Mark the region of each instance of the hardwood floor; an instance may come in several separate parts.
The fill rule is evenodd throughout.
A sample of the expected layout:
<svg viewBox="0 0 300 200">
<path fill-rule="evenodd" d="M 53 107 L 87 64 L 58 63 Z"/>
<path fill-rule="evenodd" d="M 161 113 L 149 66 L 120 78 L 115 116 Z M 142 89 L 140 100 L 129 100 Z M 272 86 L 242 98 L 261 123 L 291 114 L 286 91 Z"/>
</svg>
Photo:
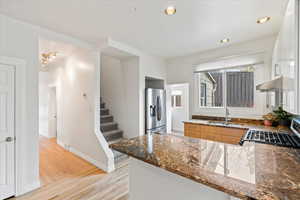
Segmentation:
<svg viewBox="0 0 300 200">
<path fill-rule="evenodd" d="M 56 143 L 56 138 L 50 139 L 44 137 L 40 137 L 39 147 L 40 149 L 40 179 L 42 185 L 46 185 L 50 183 L 58 181 L 65 178 L 77 177 L 79 173 L 80 174 L 93 169 L 96 169 L 96 167 L 70 152 L 67 151 Z M 99 171 L 99 173 L 104 173 L 103 171 Z"/>
<path fill-rule="evenodd" d="M 20 197 L 11 199 L 18 200 L 127 200 L 128 198 L 129 185 L 128 180 L 128 159 L 119 164 L 118 169 L 111 173 L 107 174 L 93 165 L 65 150 L 57 144 L 55 140 L 41 137 L 40 140 L 40 178 L 43 185 L 40 189 L 37 190 Z"/>
</svg>

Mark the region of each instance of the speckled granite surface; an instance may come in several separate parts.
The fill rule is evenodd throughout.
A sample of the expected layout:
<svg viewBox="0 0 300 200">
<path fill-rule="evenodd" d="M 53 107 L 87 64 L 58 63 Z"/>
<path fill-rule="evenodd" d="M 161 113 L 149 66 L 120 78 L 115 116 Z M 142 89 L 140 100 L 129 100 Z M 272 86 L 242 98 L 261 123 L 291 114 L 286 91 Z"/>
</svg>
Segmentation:
<svg viewBox="0 0 300 200">
<path fill-rule="evenodd" d="M 300 200 L 300 150 L 261 144 L 245 142 L 243 146 L 220 143 L 212 141 L 191 138 L 171 135 L 160 135 L 154 134 L 151 136 L 143 136 L 127 140 L 111 145 L 112 148 L 135 158 L 198 182 L 242 199 L 283 200 Z"/>
</svg>

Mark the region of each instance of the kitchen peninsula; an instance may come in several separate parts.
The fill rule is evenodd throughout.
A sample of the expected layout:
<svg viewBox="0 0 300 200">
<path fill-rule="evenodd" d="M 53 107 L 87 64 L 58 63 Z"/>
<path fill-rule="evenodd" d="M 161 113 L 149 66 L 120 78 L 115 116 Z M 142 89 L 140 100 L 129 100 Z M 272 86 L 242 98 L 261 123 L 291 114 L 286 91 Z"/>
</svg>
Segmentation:
<svg viewBox="0 0 300 200">
<path fill-rule="evenodd" d="M 172 135 L 165 135 L 151 134 L 127 140 L 111 145 L 114 150 L 121 152 L 133 157 L 130 162 L 130 200 L 179 200 L 186 199 L 191 200 L 208 199 L 221 200 L 238 198 L 241 199 L 263 199 L 274 200 L 280 199 L 293 200 L 300 199 L 300 173 L 296 173 L 300 171 L 300 150 L 257 143 L 245 142 L 243 146 L 223 143 L 219 142 Z"/>
</svg>

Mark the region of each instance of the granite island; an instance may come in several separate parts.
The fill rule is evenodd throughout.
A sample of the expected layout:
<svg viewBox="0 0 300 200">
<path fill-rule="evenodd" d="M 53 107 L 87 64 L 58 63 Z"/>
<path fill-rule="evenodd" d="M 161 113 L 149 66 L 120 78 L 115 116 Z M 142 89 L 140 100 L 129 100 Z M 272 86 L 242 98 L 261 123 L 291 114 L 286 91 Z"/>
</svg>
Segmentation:
<svg viewBox="0 0 300 200">
<path fill-rule="evenodd" d="M 134 158 L 130 162 L 130 200 L 180 200 L 185 199 L 189 200 L 210 199 L 215 200 L 222 199 L 253 199 L 276 200 L 280 199 L 289 200 L 300 200 L 300 150 L 256 143 L 245 142 L 243 146 L 228 144 L 206 140 L 172 135 L 163 135 L 153 134 L 122 141 L 110 146 L 115 150 L 126 154 Z"/>
</svg>

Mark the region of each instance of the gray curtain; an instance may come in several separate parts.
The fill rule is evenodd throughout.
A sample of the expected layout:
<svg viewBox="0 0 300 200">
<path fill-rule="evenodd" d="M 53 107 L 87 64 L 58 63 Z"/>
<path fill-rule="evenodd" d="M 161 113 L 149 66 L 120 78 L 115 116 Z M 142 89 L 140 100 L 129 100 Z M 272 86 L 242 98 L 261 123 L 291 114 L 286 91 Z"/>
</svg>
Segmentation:
<svg viewBox="0 0 300 200">
<path fill-rule="evenodd" d="M 231 107 L 253 107 L 254 103 L 254 72 L 227 72 L 227 105 Z"/>
</svg>

